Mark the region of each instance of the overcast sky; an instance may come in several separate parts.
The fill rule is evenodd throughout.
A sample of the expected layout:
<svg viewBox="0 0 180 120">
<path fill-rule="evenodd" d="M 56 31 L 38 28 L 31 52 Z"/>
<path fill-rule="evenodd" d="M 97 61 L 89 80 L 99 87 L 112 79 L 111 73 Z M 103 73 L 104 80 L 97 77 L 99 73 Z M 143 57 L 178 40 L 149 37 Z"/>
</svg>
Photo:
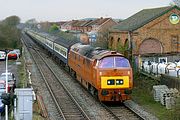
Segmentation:
<svg viewBox="0 0 180 120">
<path fill-rule="evenodd" d="M 38 21 L 56 21 L 69 20 L 76 19 L 89 18 L 106 17 L 110 17 L 120 19 L 124 19 L 130 16 L 143 9 L 150 8 L 165 6 L 168 6 L 169 4 L 172 0 L 0 0 L 0 20 L 4 19 L 9 16 L 14 15 L 16 15 L 20 17 L 22 22 L 23 22 L 29 19 L 34 18 Z"/>
</svg>

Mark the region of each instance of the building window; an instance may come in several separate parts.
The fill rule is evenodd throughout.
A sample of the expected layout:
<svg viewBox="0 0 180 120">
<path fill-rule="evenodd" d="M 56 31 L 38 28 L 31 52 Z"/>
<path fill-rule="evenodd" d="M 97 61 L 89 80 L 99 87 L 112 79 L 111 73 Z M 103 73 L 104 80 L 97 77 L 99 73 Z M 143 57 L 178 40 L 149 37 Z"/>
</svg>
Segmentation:
<svg viewBox="0 0 180 120">
<path fill-rule="evenodd" d="M 180 43 L 178 39 L 178 36 L 171 36 L 171 52 L 178 52 L 178 48 L 180 45 Z"/>
<path fill-rule="evenodd" d="M 117 42 L 119 43 L 120 42 L 120 38 L 119 37 Z"/>
<path fill-rule="evenodd" d="M 113 37 L 111 37 L 110 41 L 110 45 L 112 48 L 113 42 Z"/>
</svg>

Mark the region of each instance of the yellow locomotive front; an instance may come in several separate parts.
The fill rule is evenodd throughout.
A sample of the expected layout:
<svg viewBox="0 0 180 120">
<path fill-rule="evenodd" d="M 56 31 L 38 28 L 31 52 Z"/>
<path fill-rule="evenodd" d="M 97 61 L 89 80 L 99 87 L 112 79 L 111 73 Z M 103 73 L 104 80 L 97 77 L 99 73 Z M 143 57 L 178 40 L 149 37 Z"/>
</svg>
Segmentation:
<svg viewBox="0 0 180 120">
<path fill-rule="evenodd" d="M 130 99 L 130 96 L 133 85 L 132 70 L 132 69 L 128 60 L 128 59 L 121 55 L 110 55 L 112 56 L 107 56 L 97 61 L 96 70 L 97 74 L 97 78 L 98 96 L 101 102 L 102 101 L 124 101 Z"/>
</svg>

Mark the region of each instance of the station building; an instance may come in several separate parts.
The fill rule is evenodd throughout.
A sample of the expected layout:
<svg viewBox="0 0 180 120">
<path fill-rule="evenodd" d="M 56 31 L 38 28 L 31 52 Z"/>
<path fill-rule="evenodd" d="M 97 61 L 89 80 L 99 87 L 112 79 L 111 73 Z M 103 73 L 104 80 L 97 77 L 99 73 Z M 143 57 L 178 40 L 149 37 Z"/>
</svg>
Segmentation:
<svg viewBox="0 0 180 120">
<path fill-rule="evenodd" d="M 113 26 L 110 30 L 109 35 L 109 47 L 114 49 L 118 51 L 118 45 L 125 46 L 123 47 L 127 46 L 130 50 L 132 50 L 131 54 L 139 59 L 139 58 L 146 57 L 154 59 L 154 61 L 158 61 L 160 57 L 165 58 L 167 62 L 168 61 L 180 60 L 180 8 L 176 6 L 169 6 L 165 7 L 155 8 L 149 9 L 145 9 L 131 16 L 123 21 L 117 25 Z"/>
</svg>

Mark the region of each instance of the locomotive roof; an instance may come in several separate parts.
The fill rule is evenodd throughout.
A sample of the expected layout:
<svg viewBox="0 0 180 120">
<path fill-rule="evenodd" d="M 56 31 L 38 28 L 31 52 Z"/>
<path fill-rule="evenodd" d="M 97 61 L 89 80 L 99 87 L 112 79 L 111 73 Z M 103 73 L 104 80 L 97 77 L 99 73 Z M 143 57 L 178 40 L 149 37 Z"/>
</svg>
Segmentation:
<svg viewBox="0 0 180 120">
<path fill-rule="evenodd" d="M 77 39 L 72 40 L 61 38 L 63 37 L 57 37 L 59 38 L 55 39 L 54 43 L 60 44 L 61 45 L 67 48 L 71 47 L 70 46 L 79 42 Z"/>
<path fill-rule="evenodd" d="M 79 43 L 77 44 L 76 44 L 71 47 L 73 51 L 75 51 L 82 55 L 87 57 L 91 59 L 100 59 L 104 57 L 105 56 L 114 54 L 115 55 L 121 55 L 121 54 L 114 52 L 116 51 L 111 51 L 104 49 L 103 49 L 99 47 L 95 48 L 89 45 L 84 45 L 80 43 Z"/>
</svg>

